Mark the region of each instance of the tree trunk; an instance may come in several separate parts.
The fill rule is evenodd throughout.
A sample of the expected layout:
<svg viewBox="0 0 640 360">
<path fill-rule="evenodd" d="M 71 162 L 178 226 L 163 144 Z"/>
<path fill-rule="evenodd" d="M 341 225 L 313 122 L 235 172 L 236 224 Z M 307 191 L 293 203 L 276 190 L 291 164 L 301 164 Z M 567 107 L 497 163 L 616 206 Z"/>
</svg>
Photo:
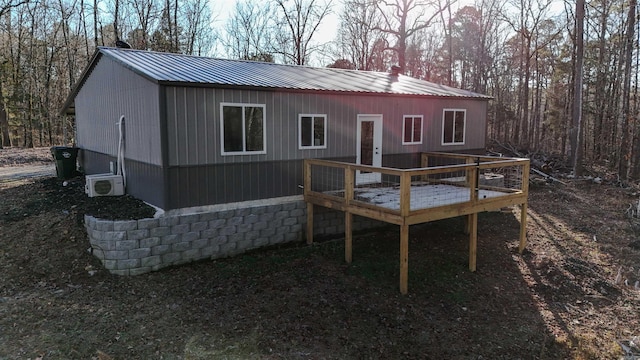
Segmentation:
<svg viewBox="0 0 640 360">
<path fill-rule="evenodd" d="M 618 165 L 618 174 L 620 178 L 627 180 L 629 177 L 629 164 L 631 160 L 630 137 L 630 123 L 632 115 L 630 112 L 630 103 L 631 69 L 631 65 L 633 53 L 633 45 L 635 27 L 636 7 L 636 0 L 631 0 L 628 16 L 626 40 L 624 76 L 623 105 L 621 116 L 621 134 L 620 155 Z"/>
<path fill-rule="evenodd" d="M 582 106 L 583 80 L 584 35 L 584 26 L 585 4 L 585 0 L 576 0 L 575 44 L 575 64 L 574 87 L 573 109 L 572 120 L 572 129 L 571 133 L 572 139 L 572 150 L 573 170 L 574 176 L 580 176 L 582 172 Z"/>
<path fill-rule="evenodd" d="M 93 5 L 93 16 L 94 36 L 94 46 L 99 46 L 98 41 L 98 0 L 94 0 Z"/>
<path fill-rule="evenodd" d="M 8 118 L 5 106 L 4 97 L 0 96 L 0 131 L 2 134 L 2 138 L 0 138 L 0 148 L 3 148 L 3 146 L 11 146 L 11 141 L 10 137 L 9 130 Z M 2 94 L 2 81 L 0 78 L 0 94 Z"/>
<path fill-rule="evenodd" d="M 596 93 L 605 94 L 608 88 L 607 82 L 608 66 L 605 62 L 606 37 L 608 14 L 608 6 L 605 0 L 602 6 L 602 15 L 600 19 L 600 32 L 598 40 L 598 66 L 595 88 Z M 604 123 L 606 120 L 606 96 L 596 96 L 595 101 L 596 111 L 594 119 L 594 132 L 593 155 L 596 160 L 600 160 L 604 152 L 604 144 L 606 144 L 606 140 L 603 136 L 604 128 Z"/>
<path fill-rule="evenodd" d="M 119 11 L 119 4 L 120 4 L 119 0 L 115 0 L 114 9 L 114 19 L 113 23 L 115 36 L 116 41 L 121 39 L 118 27 Z"/>
</svg>

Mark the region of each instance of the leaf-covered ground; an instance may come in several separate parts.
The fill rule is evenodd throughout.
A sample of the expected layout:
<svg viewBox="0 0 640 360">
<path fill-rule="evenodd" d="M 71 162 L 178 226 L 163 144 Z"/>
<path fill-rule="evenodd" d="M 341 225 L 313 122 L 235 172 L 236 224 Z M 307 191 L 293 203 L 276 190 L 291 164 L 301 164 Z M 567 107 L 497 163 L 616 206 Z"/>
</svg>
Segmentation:
<svg viewBox="0 0 640 360">
<path fill-rule="evenodd" d="M 640 195 L 634 190 L 578 180 L 566 184 L 532 185 L 529 201 L 528 248 L 522 256 L 517 253 L 519 210 L 485 213 L 479 216 L 477 273 L 467 270 L 468 246 L 461 219 L 450 219 L 410 227 L 409 294 L 404 296 L 398 292 L 399 229 L 393 226 L 354 238 L 353 264 L 345 264 L 342 239 L 313 244 L 296 243 L 221 260 L 200 262 L 135 277 L 112 276 L 87 252 L 88 244 L 80 219 L 83 212 L 93 211 L 80 186 L 49 178 L 0 182 L 0 359 L 335 359 L 619 359 L 623 354 L 616 341 L 640 336 L 640 292 L 633 287 L 640 269 L 639 228 L 625 213 Z M 621 266 L 621 283 L 614 280 Z M 98 204 L 102 208 L 122 206 Z"/>
<path fill-rule="evenodd" d="M 10 166 L 33 165 L 49 164 L 53 162 L 53 157 L 50 148 L 34 148 L 30 149 L 13 147 L 7 147 L 0 149 L 0 167 Z"/>
</svg>

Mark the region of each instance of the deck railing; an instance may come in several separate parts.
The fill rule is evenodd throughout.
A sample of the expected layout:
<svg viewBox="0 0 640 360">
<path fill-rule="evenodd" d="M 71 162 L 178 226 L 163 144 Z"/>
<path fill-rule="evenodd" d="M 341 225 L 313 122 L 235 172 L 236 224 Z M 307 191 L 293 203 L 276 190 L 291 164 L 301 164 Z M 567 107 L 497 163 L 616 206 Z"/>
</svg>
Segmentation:
<svg viewBox="0 0 640 360">
<path fill-rule="evenodd" d="M 326 160 L 308 159 L 304 160 L 304 198 L 309 202 L 344 211 L 348 207 L 353 213 L 398 224 L 407 223 L 412 224 L 483 211 L 526 202 L 528 187 L 529 159 L 506 158 L 443 153 L 422 153 L 421 159 L 422 168 L 406 169 L 378 167 Z"/>
</svg>

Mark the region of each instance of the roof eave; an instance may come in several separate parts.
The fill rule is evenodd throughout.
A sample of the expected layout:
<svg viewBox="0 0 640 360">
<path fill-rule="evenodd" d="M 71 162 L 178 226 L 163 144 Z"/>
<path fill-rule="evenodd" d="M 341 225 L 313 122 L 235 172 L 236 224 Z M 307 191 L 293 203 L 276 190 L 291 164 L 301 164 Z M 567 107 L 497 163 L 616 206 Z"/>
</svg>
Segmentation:
<svg viewBox="0 0 640 360">
<path fill-rule="evenodd" d="M 375 92 L 369 91 L 328 90 L 311 89 L 297 88 L 275 87 L 266 87 L 250 85 L 221 84 L 217 83 L 208 83 L 162 80 L 155 80 L 159 85 L 166 86 L 193 87 L 244 90 L 267 91 L 275 92 L 277 91 L 293 93 L 335 94 L 340 95 L 350 94 L 354 95 L 375 96 L 387 96 L 410 97 L 427 98 L 450 99 L 482 100 L 486 101 L 491 100 L 494 98 L 486 95 L 476 96 L 454 95 L 420 94 L 410 93 Z"/>
</svg>

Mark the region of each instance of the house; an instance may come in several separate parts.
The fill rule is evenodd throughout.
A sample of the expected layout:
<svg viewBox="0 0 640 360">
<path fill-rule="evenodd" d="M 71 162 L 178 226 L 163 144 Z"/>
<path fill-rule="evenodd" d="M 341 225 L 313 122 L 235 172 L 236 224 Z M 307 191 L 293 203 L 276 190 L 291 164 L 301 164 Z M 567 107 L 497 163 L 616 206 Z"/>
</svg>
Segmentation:
<svg viewBox="0 0 640 360">
<path fill-rule="evenodd" d="M 424 151 L 465 152 L 484 149 L 488 96 L 427 82 L 399 74 L 310 67 L 201 57 L 118 48 L 99 48 L 63 107 L 63 112 L 75 116 L 80 165 L 85 174 L 107 173 L 117 156 L 119 133 L 117 123 L 120 116 L 125 116 L 124 137 L 127 193 L 165 210 L 302 195 L 302 159 L 319 158 L 393 167 L 417 167 L 420 163 L 417 154 Z"/>
<path fill-rule="evenodd" d="M 116 48 L 99 48 L 63 106 L 63 113 L 75 116 L 79 164 L 86 174 L 109 173 L 118 157 L 122 157 L 126 176 L 126 192 L 166 211 L 162 217 L 127 221 L 108 221 L 85 216 L 88 236 L 94 253 L 113 274 L 134 275 L 196 260 L 234 255 L 253 248 L 304 238 L 309 209 L 303 197 L 303 165 L 305 159 L 320 159 L 407 169 L 422 166 L 421 153 L 429 151 L 471 152 L 484 150 L 488 96 L 436 84 L 395 73 L 370 72 L 220 59 Z M 345 231 L 344 215 L 334 212 L 318 212 L 312 217 L 317 229 L 312 234 L 337 234 Z M 358 171 L 356 183 L 375 182 L 380 173 Z M 370 227 L 376 221 L 362 217 L 349 224 L 350 229 Z"/>
</svg>

